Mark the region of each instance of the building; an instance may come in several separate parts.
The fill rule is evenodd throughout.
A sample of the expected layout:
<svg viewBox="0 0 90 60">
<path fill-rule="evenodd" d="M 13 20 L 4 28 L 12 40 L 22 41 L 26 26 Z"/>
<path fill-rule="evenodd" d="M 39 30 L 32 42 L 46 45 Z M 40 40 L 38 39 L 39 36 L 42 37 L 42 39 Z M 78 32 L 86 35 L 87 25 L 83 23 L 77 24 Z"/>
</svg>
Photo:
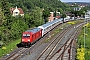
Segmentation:
<svg viewBox="0 0 90 60">
<path fill-rule="evenodd" d="M 50 17 L 48 17 L 48 22 L 50 22 L 54 20 L 55 19 L 59 19 L 60 17 L 60 12 L 56 12 L 56 15 L 55 17 L 54 14 L 55 12 L 50 12 Z"/>
<path fill-rule="evenodd" d="M 50 22 L 54 20 L 54 12 L 50 12 L 50 17 L 48 17 L 48 22 Z"/>
<path fill-rule="evenodd" d="M 74 11 L 80 11 L 81 9 L 81 7 L 76 7 L 75 6 Z"/>
<path fill-rule="evenodd" d="M 10 8 L 10 13 L 11 11 L 12 16 L 16 16 L 19 15 L 24 16 L 24 13 L 22 9 L 21 8 L 17 8 L 17 5 L 16 8 Z"/>
</svg>

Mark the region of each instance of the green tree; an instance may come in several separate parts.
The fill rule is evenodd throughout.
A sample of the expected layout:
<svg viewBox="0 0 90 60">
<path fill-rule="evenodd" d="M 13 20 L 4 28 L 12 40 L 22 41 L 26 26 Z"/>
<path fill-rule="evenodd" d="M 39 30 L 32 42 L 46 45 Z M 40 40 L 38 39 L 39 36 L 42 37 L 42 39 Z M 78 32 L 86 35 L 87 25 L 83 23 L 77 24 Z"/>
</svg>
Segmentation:
<svg viewBox="0 0 90 60">
<path fill-rule="evenodd" d="M 48 18 L 50 15 L 50 11 L 48 9 L 44 9 L 46 10 L 43 10 L 43 16 L 45 24 L 47 21 L 48 23 Z"/>
<path fill-rule="evenodd" d="M 24 17 L 24 21 L 28 26 L 30 28 L 32 24 L 30 23 L 32 23 L 30 14 L 25 14 Z"/>
<path fill-rule="evenodd" d="M 62 8 L 59 8 L 58 11 L 59 12 L 62 14 L 63 12 Z"/>
<path fill-rule="evenodd" d="M 38 26 L 42 24 L 43 24 L 42 13 L 42 9 L 38 8 L 40 7 L 35 7 L 35 10 L 34 8 L 30 14 L 31 19 L 30 17 L 31 20 L 31 24 L 34 26 Z"/>
<path fill-rule="evenodd" d="M 6 0 L 2 0 L 1 3 L 2 10 L 4 14 L 8 19 L 11 14 L 10 13 L 10 5 L 8 1 Z"/>
<path fill-rule="evenodd" d="M 64 21 L 65 16 L 66 18 L 66 14 L 63 13 L 61 17 L 63 18 L 63 23 Z"/>
<path fill-rule="evenodd" d="M 15 39 L 20 38 L 23 31 L 27 30 L 28 27 L 27 24 L 25 24 L 22 20 L 18 20 L 18 19 L 14 22 L 13 23 L 11 29 L 11 35 L 13 39 Z"/>
<path fill-rule="evenodd" d="M 12 19 L 11 21 L 10 17 L 11 19 L 10 9 L 10 5 L 8 1 L 6 0 L 2 0 L 1 3 L 1 5 L 2 11 L 5 17 L 3 24 L 5 27 L 6 25 L 9 30 L 10 28 Z"/>
<path fill-rule="evenodd" d="M 0 9 L 0 25 L 2 25 L 4 21 L 4 17 L 5 18 L 1 8 Z"/>
</svg>

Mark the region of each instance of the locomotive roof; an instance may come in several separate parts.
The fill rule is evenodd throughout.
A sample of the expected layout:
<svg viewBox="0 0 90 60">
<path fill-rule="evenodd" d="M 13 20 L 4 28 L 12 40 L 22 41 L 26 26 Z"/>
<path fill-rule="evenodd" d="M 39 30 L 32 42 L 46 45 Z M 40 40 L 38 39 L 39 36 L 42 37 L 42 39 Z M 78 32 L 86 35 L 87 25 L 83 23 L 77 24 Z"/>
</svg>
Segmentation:
<svg viewBox="0 0 90 60">
<path fill-rule="evenodd" d="M 26 32 L 30 32 L 35 33 L 41 30 L 39 29 L 41 28 L 35 28 L 30 30 L 24 31 Z"/>
</svg>

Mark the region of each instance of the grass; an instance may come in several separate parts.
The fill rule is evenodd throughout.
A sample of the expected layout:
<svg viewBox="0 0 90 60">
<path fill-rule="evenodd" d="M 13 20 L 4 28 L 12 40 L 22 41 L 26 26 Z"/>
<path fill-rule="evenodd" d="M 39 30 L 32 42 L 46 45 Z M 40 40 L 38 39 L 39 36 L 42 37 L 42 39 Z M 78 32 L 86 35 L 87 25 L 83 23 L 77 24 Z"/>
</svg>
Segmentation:
<svg viewBox="0 0 90 60">
<path fill-rule="evenodd" d="M 84 29 L 83 27 L 80 35 L 78 38 L 78 43 L 80 49 L 81 45 L 85 50 L 84 54 L 85 53 L 84 57 L 85 59 L 86 60 L 90 60 L 90 28 L 89 30 L 90 26 L 90 22 L 89 24 L 86 28 L 86 34 L 85 32 L 84 34 Z M 85 49 L 84 46 L 84 35 L 85 33 L 85 38 L 86 36 L 85 41 Z"/>
<path fill-rule="evenodd" d="M 4 46 L 1 48 L 0 49 L 0 56 L 1 58 L 4 54 L 5 55 L 9 53 L 16 48 L 16 45 L 22 40 L 20 39 L 13 41 L 9 43 L 9 45 Z"/>
<path fill-rule="evenodd" d="M 75 21 L 66 22 L 71 25 L 76 24 L 84 21 L 82 20 L 73 20 Z"/>
</svg>

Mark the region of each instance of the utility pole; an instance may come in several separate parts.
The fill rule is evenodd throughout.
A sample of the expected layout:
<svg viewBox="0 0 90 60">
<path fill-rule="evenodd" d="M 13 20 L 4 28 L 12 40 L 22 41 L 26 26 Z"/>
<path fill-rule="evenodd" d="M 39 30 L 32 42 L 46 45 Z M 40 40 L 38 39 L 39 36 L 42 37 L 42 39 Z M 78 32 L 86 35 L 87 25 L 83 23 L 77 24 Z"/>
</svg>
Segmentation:
<svg viewBox="0 0 90 60">
<path fill-rule="evenodd" d="M 86 31 L 85 32 L 86 27 L 85 25 L 86 23 L 86 12 L 85 14 L 84 25 L 84 49 L 85 49 L 85 45 L 86 35 L 85 37 Z M 85 50 L 83 51 L 85 52 Z"/>
<path fill-rule="evenodd" d="M 85 30 L 86 26 L 85 26 L 84 27 L 84 49 L 85 47 L 85 41 L 86 37 L 85 36 Z M 86 21 L 86 16 L 85 18 L 84 22 L 84 26 Z M 86 14 L 85 13 L 85 15 L 86 15 Z"/>
</svg>

